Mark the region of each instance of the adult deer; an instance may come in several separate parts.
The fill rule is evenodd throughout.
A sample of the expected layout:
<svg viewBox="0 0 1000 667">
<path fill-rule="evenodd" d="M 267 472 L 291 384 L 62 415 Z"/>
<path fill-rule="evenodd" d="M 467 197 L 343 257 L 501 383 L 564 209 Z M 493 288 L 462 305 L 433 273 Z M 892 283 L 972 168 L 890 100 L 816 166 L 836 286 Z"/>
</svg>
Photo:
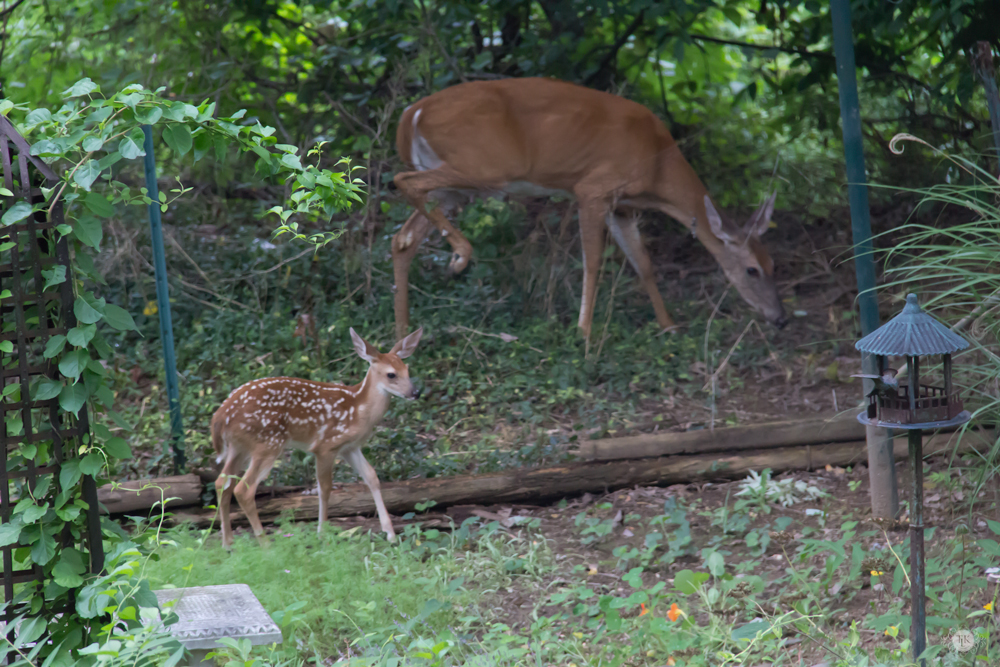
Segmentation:
<svg viewBox="0 0 1000 667">
<path fill-rule="evenodd" d="M 212 442 L 222 469 L 216 481 L 223 543 L 228 549 L 233 541 L 229 509 L 234 494 L 259 540 L 263 533 L 255 502 L 256 490 L 285 448 L 289 446 L 312 452 L 316 460 L 316 474 L 319 487 L 319 532 L 327 521 L 327 505 L 332 485 L 332 473 L 335 460 L 338 456 L 348 461 L 371 490 L 382 528 L 391 542 L 395 534 L 380 492 L 380 483 L 375 471 L 362 454 L 361 448 L 387 410 L 391 396 L 414 400 L 420 393 L 409 376 L 408 367 L 402 360 L 412 355 L 422 335 L 422 328 L 398 341 L 388 353 L 382 354 L 350 328 L 350 332 L 357 355 L 371 364 L 362 382 L 353 386 L 285 377 L 268 378 L 251 381 L 234 390 L 215 413 L 211 423 Z M 234 484 L 234 476 L 245 467 L 245 474 Z"/>
<path fill-rule="evenodd" d="M 658 291 L 649 256 L 639 235 L 637 216 L 619 215 L 625 210 L 659 209 L 690 229 L 714 256 L 745 301 L 780 328 L 788 322 L 773 279 L 773 261 L 759 239 L 768 227 L 775 197 L 773 193 L 742 228 L 735 225 L 715 207 L 704 186 L 661 121 L 646 107 L 620 97 L 555 80 L 528 78 L 462 83 L 421 99 L 404 111 L 395 136 L 400 157 L 413 170 L 396 174 L 395 183 L 416 210 L 392 240 L 397 338 L 408 331 L 408 271 L 417 249 L 430 232 L 432 222 L 453 247 L 450 269 L 457 274 L 466 267 L 473 247 L 447 218 L 470 194 L 568 194 L 577 198 L 585 275 L 578 325 L 589 336 L 596 295 L 596 285 L 606 224 L 635 269 L 652 302 L 658 324 L 665 329 L 674 326 Z M 434 199 L 439 206 L 429 208 L 427 199 Z"/>
</svg>

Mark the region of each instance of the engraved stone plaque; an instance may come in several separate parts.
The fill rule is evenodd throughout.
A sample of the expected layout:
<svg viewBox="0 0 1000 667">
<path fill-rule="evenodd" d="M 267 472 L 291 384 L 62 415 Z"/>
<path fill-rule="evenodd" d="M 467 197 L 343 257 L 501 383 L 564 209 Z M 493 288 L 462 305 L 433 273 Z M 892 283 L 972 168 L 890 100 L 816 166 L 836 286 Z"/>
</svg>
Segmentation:
<svg viewBox="0 0 1000 667">
<path fill-rule="evenodd" d="M 249 639 L 252 645 L 263 645 L 282 642 L 281 631 L 246 584 L 229 584 L 212 586 L 159 590 L 154 592 L 161 606 L 172 600 L 177 600 L 172 609 L 179 617 L 180 621 L 165 628 L 188 649 L 194 651 L 221 647 L 218 638 Z"/>
</svg>

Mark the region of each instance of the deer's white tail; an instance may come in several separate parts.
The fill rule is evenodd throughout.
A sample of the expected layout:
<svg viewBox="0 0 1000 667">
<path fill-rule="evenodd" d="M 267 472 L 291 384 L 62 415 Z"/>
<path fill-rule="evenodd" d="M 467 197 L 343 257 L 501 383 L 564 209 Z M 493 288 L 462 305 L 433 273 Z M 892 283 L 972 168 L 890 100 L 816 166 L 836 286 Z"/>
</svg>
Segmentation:
<svg viewBox="0 0 1000 667">
<path fill-rule="evenodd" d="M 216 463 L 220 464 L 224 461 L 226 454 L 226 447 L 222 432 L 222 420 L 213 417 L 211 424 L 211 436 L 213 447 L 216 453 Z"/>
</svg>

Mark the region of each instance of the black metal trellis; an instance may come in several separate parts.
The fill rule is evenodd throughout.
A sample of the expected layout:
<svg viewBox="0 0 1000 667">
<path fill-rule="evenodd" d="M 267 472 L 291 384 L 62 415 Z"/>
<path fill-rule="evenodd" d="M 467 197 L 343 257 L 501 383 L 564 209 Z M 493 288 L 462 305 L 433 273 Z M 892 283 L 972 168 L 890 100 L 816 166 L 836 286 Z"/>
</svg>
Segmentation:
<svg viewBox="0 0 1000 667">
<path fill-rule="evenodd" d="M 60 408 L 58 397 L 39 401 L 31 400 L 30 387 L 39 377 L 60 378 L 55 364 L 42 356 L 49 339 L 76 326 L 71 264 L 67 239 L 55 229 L 64 222 L 61 202 L 50 210 L 39 210 L 13 225 L 0 226 L 0 296 L 0 339 L 13 345 L 10 352 L 0 352 L 0 387 L 7 391 L 0 402 L 0 524 L 9 521 L 16 503 L 30 490 L 41 501 L 52 500 L 60 490 L 59 472 L 63 463 L 77 454 L 82 437 L 90 432 L 86 405 L 76 418 Z M 44 203 L 41 186 L 54 187 L 59 180 L 45 164 L 30 155 L 30 147 L 6 118 L 0 116 L 0 165 L 2 169 L 2 186 L 14 194 L 0 197 L 0 215 L 20 202 Z M 10 621 L 29 610 L 30 587 L 45 585 L 43 568 L 23 558 L 25 545 L 17 543 L 2 547 L 3 609 L 0 619 L 6 623 L 6 632 L 12 637 L 14 629 Z M 83 499 L 88 503 L 86 544 L 75 543 L 68 529 L 55 539 L 62 546 L 74 546 L 89 551 L 91 572 L 103 571 L 103 550 L 95 480 L 89 476 L 82 476 Z M 46 279 L 54 272 L 65 271 L 66 280 L 46 288 Z M 64 610 L 43 607 L 40 613 L 50 615 Z M 46 486 L 43 494 L 34 493 L 42 483 Z"/>
</svg>

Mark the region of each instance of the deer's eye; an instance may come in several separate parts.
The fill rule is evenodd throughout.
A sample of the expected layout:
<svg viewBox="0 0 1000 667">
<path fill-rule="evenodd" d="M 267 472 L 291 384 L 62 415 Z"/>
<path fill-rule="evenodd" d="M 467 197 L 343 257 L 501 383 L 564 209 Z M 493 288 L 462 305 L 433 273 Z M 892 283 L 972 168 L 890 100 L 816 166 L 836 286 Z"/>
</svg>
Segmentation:
<svg viewBox="0 0 1000 667">
<path fill-rule="evenodd" d="M 395 373 L 391 372 L 387 374 L 387 377 L 392 380 L 392 379 L 396 379 L 397 375 Z"/>
<path fill-rule="evenodd" d="M 751 267 L 746 269 L 746 273 L 750 276 L 755 278 L 759 276 L 759 272 L 757 268 Z"/>
</svg>

